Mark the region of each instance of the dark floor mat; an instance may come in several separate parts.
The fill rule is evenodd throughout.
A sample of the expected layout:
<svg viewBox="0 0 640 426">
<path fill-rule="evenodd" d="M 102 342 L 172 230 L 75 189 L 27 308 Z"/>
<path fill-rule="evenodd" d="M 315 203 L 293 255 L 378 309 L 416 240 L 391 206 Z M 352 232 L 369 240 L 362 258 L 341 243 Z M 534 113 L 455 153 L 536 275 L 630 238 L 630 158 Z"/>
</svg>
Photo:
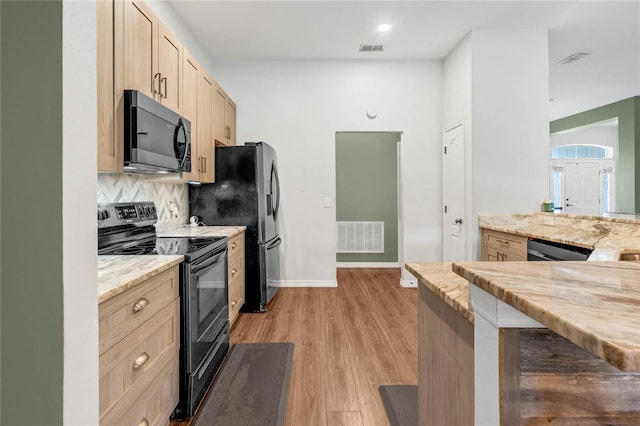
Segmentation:
<svg viewBox="0 0 640 426">
<path fill-rule="evenodd" d="M 215 425 L 226 426 L 234 425 L 239 426 L 282 426 L 284 422 L 292 358 L 294 347 L 293 343 L 260 343 L 256 344 L 237 344 L 232 347 L 212 388 L 208 393 L 200 407 L 193 423 L 194 426 L 211 426 Z"/>
<path fill-rule="evenodd" d="M 385 386 L 380 386 L 379 390 L 384 406 L 388 418 L 391 426 L 418 426 L 418 389 L 417 385 L 387 385 Z"/>
</svg>

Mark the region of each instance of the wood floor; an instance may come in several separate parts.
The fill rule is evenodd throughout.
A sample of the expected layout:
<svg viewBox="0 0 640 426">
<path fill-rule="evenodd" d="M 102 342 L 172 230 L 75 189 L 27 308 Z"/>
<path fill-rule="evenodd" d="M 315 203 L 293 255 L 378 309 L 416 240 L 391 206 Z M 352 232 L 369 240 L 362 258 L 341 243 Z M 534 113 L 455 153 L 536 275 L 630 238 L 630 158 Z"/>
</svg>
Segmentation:
<svg viewBox="0 0 640 426">
<path fill-rule="evenodd" d="M 281 288 L 274 299 L 267 314 L 242 314 L 234 325 L 231 335 L 231 343 L 256 342 L 293 342 L 295 346 L 287 407 L 286 426 L 382 426 L 388 424 L 378 389 L 381 384 L 417 384 L 417 289 L 400 287 L 400 269 L 345 269 L 337 269 L 338 288 Z"/>
</svg>

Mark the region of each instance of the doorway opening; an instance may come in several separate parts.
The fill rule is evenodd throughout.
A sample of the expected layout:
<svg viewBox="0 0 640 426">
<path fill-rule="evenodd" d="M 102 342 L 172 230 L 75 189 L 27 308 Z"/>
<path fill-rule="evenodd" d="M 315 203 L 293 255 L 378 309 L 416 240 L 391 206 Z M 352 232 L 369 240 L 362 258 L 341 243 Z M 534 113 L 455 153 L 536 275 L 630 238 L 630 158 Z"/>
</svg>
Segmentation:
<svg viewBox="0 0 640 426">
<path fill-rule="evenodd" d="M 336 132 L 335 146 L 336 158 L 336 231 L 337 237 L 336 262 L 339 267 L 399 267 L 402 259 L 401 240 L 399 167 L 401 132 Z"/>
<path fill-rule="evenodd" d="M 599 215 L 603 213 L 616 212 L 616 172 L 618 145 L 618 122 L 617 118 L 570 130 L 551 134 L 550 191 L 555 211 L 571 214 L 582 214 Z"/>
</svg>

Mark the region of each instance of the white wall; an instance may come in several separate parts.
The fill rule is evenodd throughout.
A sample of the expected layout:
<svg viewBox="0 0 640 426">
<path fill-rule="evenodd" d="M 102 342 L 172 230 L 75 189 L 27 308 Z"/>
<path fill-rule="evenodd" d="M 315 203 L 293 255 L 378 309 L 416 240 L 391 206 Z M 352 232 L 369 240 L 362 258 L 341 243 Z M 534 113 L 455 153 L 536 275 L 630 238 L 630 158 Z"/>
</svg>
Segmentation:
<svg viewBox="0 0 640 426">
<path fill-rule="evenodd" d="M 556 133 L 550 136 L 550 147 L 565 145 L 582 144 L 608 146 L 614 148 L 614 152 L 618 152 L 618 129 L 617 125 L 606 125 L 604 126 L 591 126 L 565 132 Z"/>
<path fill-rule="evenodd" d="M 63 377 L 63 424 L 68 425 L 98 425 L 98 317 L 97 294 L 97 244 L 95 211 L 96 203 L 97 134 L 96 85 L 96 2 L 63 1 L 63 223 L 64 372 Z"/>
<path fill-rule="evenodd" d="M 546 30 L 474 30 L 472 34 L 472 53 L 473 75 L 472 81 L 473 117 L 472 192 L 473 218 L 477 222 L 477 214 L 529 213 L 539 210 L 543 199 L 549 196 L 549 153 L 548 94 L 549 87 L 548 72 L 548 35 Z M 480 253 L 480 240 L 478 232 L 473 245 L 477 259 Z"/>
<path fill-rule="evenodd" d="M 281 233 L 283 238 L 281 269 L 282 285 L 335 285 L 336 247 L 335 222 L 335 131 L 402 131 L 402 160 L 404 261 L 437 261 L 441 259 L 441 170 L 440 147 L 441 111 L 441 66 L 439 61 L 381 62 L 339 61 L 231 61 L 216 63 L 212 71 L 214 78 L 219 79 L 238 105 L 237 116 L 238 142 L 263 140 L 274 146 L 278 154 L 282 195 Z M 378 117 L 374 120 L 367 119 L 366 112 L 369 105 L 378 108 Z M 325 195 L 332 199 L 332 208 L 322 208 Z M 409 281 L 412 277 L 403 270 L 403 278 Z"/>
<path fill-rule="evenodd" d="M 548 38 L 546 30 L 474 30 L 452 50 L 444 60 L 444 78 L 443 113 L 445 126 L 462 120 L 465 124 L 465 207 L 467 219 L 467 260 L 478 260 L 480 255 L 480 233 L 477 220 L 478 214 L 499 214 L 530 213 L 539 209 L 543 199 L 549 196 L 548 67 Z"/>
<path fill-rule="evenodd" d="M 471 51 L 472 47 L 470 33 L 447 55 L 443 61 L 443 126 L 447 128 L 462 121 L 464 128 L 464 168 L 465 172 L 464 189 L 465 206 L 464 211 L 465 220 L 463 224 L 466 238 L 465 251 L 465 260 L 474 260 L 472 249 L 472 235 L 476 232 L 472 218 L 471 192 L 472 188 L 471 178 L 473 145 L 472 140 L 472 128 L 473 124 L 472 109 L 472 56 Z"/>
</svg>

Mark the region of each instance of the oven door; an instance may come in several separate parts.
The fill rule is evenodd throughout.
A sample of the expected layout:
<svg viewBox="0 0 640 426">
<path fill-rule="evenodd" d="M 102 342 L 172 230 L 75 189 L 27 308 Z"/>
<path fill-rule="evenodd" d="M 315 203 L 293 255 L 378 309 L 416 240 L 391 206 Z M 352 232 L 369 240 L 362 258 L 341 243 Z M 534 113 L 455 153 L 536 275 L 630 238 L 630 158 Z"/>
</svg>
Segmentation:
<svg viewBox="0 0 640 426">
<path fill-rule="evenodd" d="M 213 346 L 216 338 L 228 321 L 227 282 L 227 248 L 225 244 L 220 250 L 186 265 L 185 283 L 186 299 L 182 304 L 187 309 L 183 314 L 184 349 L 188 354 L 185 360 L 188 373 L 194 372 Z"/>
</svg>

